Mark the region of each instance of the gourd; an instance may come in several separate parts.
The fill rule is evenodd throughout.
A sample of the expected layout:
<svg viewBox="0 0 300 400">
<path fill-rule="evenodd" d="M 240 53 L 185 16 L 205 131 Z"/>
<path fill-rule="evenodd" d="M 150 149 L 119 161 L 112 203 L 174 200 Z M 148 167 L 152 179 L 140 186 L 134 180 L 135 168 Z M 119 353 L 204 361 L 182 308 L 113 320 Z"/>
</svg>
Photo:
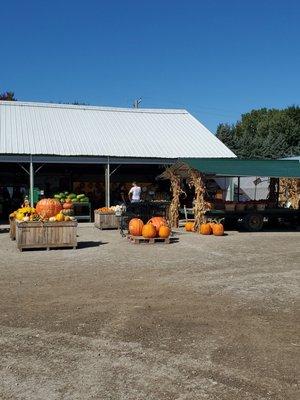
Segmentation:
<svg viewBox="0 0 300 400">
<path fill-rule="evenodd" d="M 54 217 L 50 217 L 49 220 L 49 222 L 56 222 L 56 218 Z"/>
<path fill-rule="evenodd" d="M 129 225 L 129 233 L 134 236 L 141 236 L 144 224 L 142 220 L 137 218 L 134 218 L 130 220 Z"/>
<path fill-rule="evenodd" d="M 49 199 L 43 199 L 38 202 L 36 206 L 36 213 L 38 214 L 43 218 L 48 218 L 53 217 L 56 215 L 62 210 L 62 206 L 60 202 L 56 199 L 51 199 L 47 198 Z"/>
<path fill-rule="evenodd" d="M 60 213 L 55 216 L 55 220 L 58 222 L 63 222 L 65 219 L 64 215 L 61 213 Z"/>
<path fill-rule="evenodd" d="M 204 223 L 200 225 L 200 234 L 206 235 L 210 235 L 212 232 L 212 231 L 211 227 L 209 223 Z"/>
<path fill-rule="evenodd" d="M 30 217 L 28 216 L 24 216 L 23 219 L 24 222 L 26 222 L 30 221 Z"/>
<path fill-rule="evenodd" d="M 213 227 L 213 235 L 218 236 L 223 236 L 224 234 L 224 226 L 220 223 L 215 223 Z"/>
<path fill-rule="evenodd" d="M 152 217 L 147 223 L 148 224 L 152 224 L 156 228 L 156 232 L 158 235 L 160 227 L 164 225 L 167 225 L 167 222 L 165 218 L 158 216 L 154 216 L 156 217 Z"/>
<path fill-rule="evenodd" d="M 164 225 L 159 228 L 159 237 L 163 238 L 167 238 L 169 237 L 171 233 L 171 229 L 167 226 L 164 226 Z"/>
<path fill-rule="evenodd" d="M 152 224 L 148 223 L 144 225 L 142 229 L 142 236 L 145 238 L 152 238 L 156 237 L 157 232 L 155 226 Z"/>
<path fill-rule="evenodd" d="M 185 225 L 185 230 L 189 232 L 192 231 L 193 233 L 194 229 L 194 222 L 187 222 Z"/>
</svg>

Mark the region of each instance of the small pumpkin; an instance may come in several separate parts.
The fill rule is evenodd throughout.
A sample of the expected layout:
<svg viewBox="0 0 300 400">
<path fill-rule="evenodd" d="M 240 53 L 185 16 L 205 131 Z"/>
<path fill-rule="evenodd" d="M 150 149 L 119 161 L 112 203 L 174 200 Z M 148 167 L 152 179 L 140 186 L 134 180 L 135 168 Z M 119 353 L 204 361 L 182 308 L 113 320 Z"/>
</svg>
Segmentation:
<svg viewBox="0 0 300 400">
<path fill-rule="evenodd" d="M 202 223 L 200 226 L 200 234 L 205 235 L 210 235 L 212 233 L 212 229 L 209 223 Z"/>
<path fill-rule="evenodd" d="M 167 238 L 169 237 L 171 233 L 171 229 L 167 226 L 164 225 L 159 228 L 159 237 L 162 238 Z"/>
<path fill-rule="evenodd" d="M 54 217 L 50 217 L 49 220 L 49 222 L 56 222 L 56 218 Z"/>
<path fill-rule="evenodd" d="M 63 209 L 72 209 L 73 207 L 73 205 L 72 200 L 71 202 L 67 202 L 63 203 Z"/>
<path fill-rule="evenodd" d="M 210 225 L 212 232 L 213 230 L 213 228 L 216 223 L 217 222 L 211 221 L 208 222 L 208 224 Z"/>
<path fill-rule="evenodd" d="M 142 231 L 144 224 L 142 220 L 137 218 L 132 218 L 129 223 L 129 227 L 128 229 L 130 234 L 134 236 L 140 236 L 142 235 Z"/>
<path fill-rule="evenodd" d="M 224 226 L 220 223 L 215 223 L 213 227 L 213 235 L 218 236 L 223 236 L 224 234 Z"/>
<path fill-rule="evenodd" d="M 152 224 L 156 228 L 156 232 L 158 235 L 160 227 L 164 225 L 167 225 L 167 222 L 165 218 L 158 216 L 154 216 L 146 223 L 148 224 Z"/>
<path fill-rule="evenodd" d="M 142 231 L 142 236 L 145 238 L 152 238 L 156 237 L 157 231 L 156 232 L 156 227 L 152 224 L 148 223 L 144 225 Z"/>
<path fill-rule="evenodd" d="M 71 221 L 71 218 L 69 216 L 65 216 L 64 219 L 66 221 Z"/>
<path fill-rule="evenodd" d="M 61 213 L 60 213 L 55 216 L 55 220 L 58 222 L 63 222 L 65 219 L 64 215 Z"/>
<path fill-rule="evenodd" d="M 185 225 L 185 230 L 188 232 L 193 232 L 194 230 L 194 222 L 187 222 Z"/>
</svg>

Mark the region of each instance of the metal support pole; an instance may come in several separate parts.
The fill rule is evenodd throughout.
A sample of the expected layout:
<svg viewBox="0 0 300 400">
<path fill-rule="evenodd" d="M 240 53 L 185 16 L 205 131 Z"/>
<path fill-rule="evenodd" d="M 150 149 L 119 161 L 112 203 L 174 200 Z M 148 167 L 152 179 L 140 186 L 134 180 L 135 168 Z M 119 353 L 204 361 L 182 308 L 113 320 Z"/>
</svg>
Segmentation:
<svg viewBox="0 0 300 400">
<path fill-rule="evenodd" d="M 105 167 L 105 203 L 106 207 L 110 207 L 110 169 L 109 158 L 108 161 Z"/>
<path fill-rule="evenodd" d="M 226 201 L 233 201 L 234 199 L 234 179 L 232 178 L 226 178 L 226 184 L 228 181 L 228 184 L 226 196 Z"/>
<path fill-rule="evenodd" d="M 32 208 L 34 205 L 33 197 L 34 191 L 34 171 L 32 159 L 32 155 L 30 158 L 30 166 L 29 170 L 30 180 L 30 204 Z"/>
<path fill-rule="evenodd" d="M 240 177 L 238 177 L 238 187 L 237 200 L 239 203 L 240 199 Z"/>
</svg>

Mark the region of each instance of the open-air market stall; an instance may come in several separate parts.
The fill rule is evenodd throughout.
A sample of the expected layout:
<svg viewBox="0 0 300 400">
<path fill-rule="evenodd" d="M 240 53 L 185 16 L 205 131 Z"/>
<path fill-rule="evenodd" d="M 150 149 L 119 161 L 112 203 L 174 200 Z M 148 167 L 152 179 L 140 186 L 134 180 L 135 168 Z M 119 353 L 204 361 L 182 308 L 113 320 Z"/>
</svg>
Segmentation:
<svg viewBox="0 0 300 400">
<path fill-rule="evenodd" d="M 159 178 L 170 179 L 173 190 L 173 198 L 171 204 L 170 220 L 173 226 L 177 226 L 180 206 L 179 197 L 183 190 L 183 180 L 190 186 L 194 188 L 194 228 L 197 232 L 202 224 L 208 219 L 223 219 L 227 222 L 242 222 L 246 229 L 254 231 L 262 229 L 264 220 L 288 220 L 299 224 L 300 213 L 299 209 L 300 201 L 300 160 L 250 160 L 228 159 L 184 159 L 168 168 Z M 255 176 L 258 185 L 260 177 L 265 176 L 270 177 L 269 194 L 267 199 L 254 201 L 240 201 L 239 177 Z M 232 197 L 228 202 L 217 190 L 209 192 L 208 187 L 208 182 L 219 177 L 237 178 L 236 194 L 235 189 L 232 185 Z M 284 195 L 285 199 L 280 204 L 280 198 Z"/>
<path fill-rule="evenodd" d="M 181 157 L 236 157 L 233 153 L 207 129 L 185 110 L 134 109 L 20 102 L 0 101 L 0 219 L 7 220 L 10 212 L 18 208 L 27 193 L 32 206 L 41 198 L 64 192 L 86 195 L 91 205 L 90 209 L 82 210 L 81 217 L 89 217 L 91 209 L 120 204 L 120 191 L 127 193 L 133 180 L 138 182 L 142 188 L 142 196 L 144 201 L 161 200 L 168 200 L 169 188 L 167 184 L 155 181 L 155 177 L 168 165 L 172 165 Z"/>
</svg>

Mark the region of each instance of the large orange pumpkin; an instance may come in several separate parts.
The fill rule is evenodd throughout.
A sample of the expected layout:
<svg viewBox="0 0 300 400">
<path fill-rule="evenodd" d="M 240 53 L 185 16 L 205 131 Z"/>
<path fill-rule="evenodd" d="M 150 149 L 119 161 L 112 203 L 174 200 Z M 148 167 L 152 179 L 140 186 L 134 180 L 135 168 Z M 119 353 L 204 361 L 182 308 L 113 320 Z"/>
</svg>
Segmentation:
<svg viewBox="0 0 300 400">
<path fill-rule="evenodd" d="M 129 233 L 134 236 L 140 236 L 142 235 L 142 231 L 144 224 L 142 220 L 137 218 L 134 218 L 130 220 L 129 225 Z"/>
<path fill-rule="evenodd" d="M 43 218 L 48 218 L 56 216 L 62 209 L 62 207 L 61 203 L 57 200 L 48 198 L 49 199 L 43 199 L 38 202 L 36 206 L 36 213 Z"/>
<path fill-rule="evenodd" d="M 158 235 L 160 227 L 164 225 L 167 225 L 167 222 L 165 218 L 158 216 L 154 216 L 156 217 L 152 217 L 147 223 L 148 224 L 152 224 L 156 228 L 156 232 Z"/>
<path fill-rule="evenodd" d="M 223 236 L 224 234 L 224 226 L 220 223 L 215 223 L 213 227 L 213 234 L 216 236 Z"/>
<path fill-rule="evenodd" d="M 163 238 L 167 238 L 169 237 L 171 233 L 171 229 L 167 226 L 164 226 L 164 225 L 159 228 L 159 237 Z"/>
<path fill-rule="evenodd" d="M 152 238 L 156 237 L 157 233 L 155 226 L 152 224 L 148 223 L 144 225 L 142 231 L 142 236 L 146 238 Z"/>
<path fill-rule="evenodd" d="M 206 235 L 210 235 L 212 232 L 212 231 L 211 227 L 209 223 L 202 223 L 200 226 L 200 234 Z"/>
<path fill-rule="evenodd" d="M 192 231 L 193 233 L 194 229 L 194 222 L 187 222 L 185 225 L 185 230 L 189 232 Z"/>
</svg>

